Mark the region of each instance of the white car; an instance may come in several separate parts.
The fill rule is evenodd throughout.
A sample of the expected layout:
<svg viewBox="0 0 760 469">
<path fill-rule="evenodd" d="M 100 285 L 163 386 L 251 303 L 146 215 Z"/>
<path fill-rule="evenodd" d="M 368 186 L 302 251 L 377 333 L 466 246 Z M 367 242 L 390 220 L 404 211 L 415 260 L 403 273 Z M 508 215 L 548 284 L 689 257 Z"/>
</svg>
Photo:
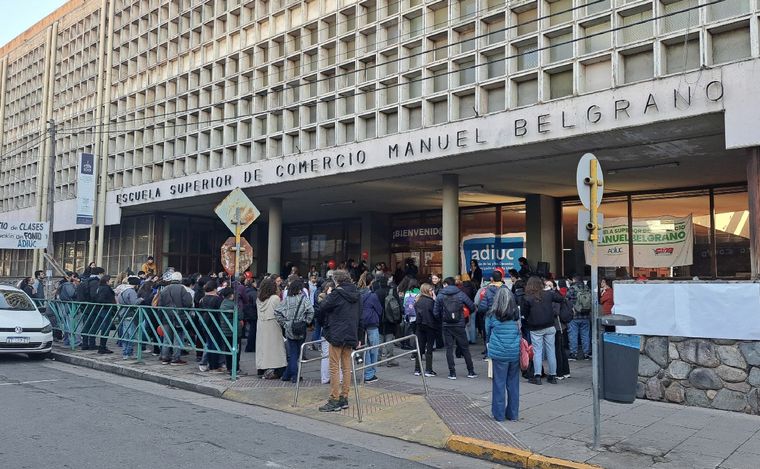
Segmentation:
<svg viewBox="0 0 760 469">
<path fill-rule="evenodd" d="M 26 293 L 19 289 L 7 286 L 0 286 L 0 354 L 19 353 L 26 353 L 30 358 L 42 360 L 50 355 L 53 341 L 52 326 L 48 318 L 41 314 L 36 306 Z"/>
</svg>

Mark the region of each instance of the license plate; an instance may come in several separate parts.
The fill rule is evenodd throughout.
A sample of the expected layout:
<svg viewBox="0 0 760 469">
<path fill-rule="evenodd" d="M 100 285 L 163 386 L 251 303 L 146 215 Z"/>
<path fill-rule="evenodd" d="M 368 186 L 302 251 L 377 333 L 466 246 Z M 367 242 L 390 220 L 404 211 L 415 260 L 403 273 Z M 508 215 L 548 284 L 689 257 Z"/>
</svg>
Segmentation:
<svg viewBox="0 0 760 469">
<path fill-rule="evenodd" d="M 19 344 L 29 343 L 30 339 L 29 337 L 7 337 L 6 339 L 6 343 L 21 343 Z"/>
</svg>

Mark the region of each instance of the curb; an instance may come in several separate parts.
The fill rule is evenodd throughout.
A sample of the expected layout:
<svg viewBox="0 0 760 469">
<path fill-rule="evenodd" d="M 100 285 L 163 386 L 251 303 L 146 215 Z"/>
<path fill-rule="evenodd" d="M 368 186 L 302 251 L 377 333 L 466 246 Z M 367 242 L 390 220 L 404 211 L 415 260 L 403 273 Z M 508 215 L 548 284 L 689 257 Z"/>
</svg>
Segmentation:
<svg viewBox="0 0 760 469">
<path fill-rule="evenodd" d="M 445 448 L 453 452 L 499 463 L 513 465 L 528 469 L 601 469 L 600 466 L 545 456 L 529 451 L 490 442 L 483 440 L 457 435 L 452 435 L 447 442 Z"/>
<path fill-rule="evenodd" d="M 89 368 L 136 379 L 148 381 L 184 390 L 195 392 L 214 397 L 222 397 L 223 390 L 215 387 L 175 378 L 165 376 L 160 374 L 149 372 L 119 364 L 104 363 L 94 359 L 54 351 L 50 354 L 56 361 Z"/>
</svg>

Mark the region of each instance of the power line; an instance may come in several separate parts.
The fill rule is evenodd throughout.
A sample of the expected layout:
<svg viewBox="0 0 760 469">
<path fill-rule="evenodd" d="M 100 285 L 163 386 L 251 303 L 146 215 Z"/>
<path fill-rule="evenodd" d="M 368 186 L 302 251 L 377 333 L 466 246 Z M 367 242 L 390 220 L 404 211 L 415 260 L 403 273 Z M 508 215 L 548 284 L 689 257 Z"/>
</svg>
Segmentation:
<svg viewBox="0 0 760 469">
<path fill-rule="evenodd" d="M 574 43 L 580 41 L 648 23 L 689 11 L 723 2 L 726 0 L 715 0 L 707 3 L 690 7 L 651 18 L 601 31 L 548 46 L 538 47 L 532 50 L 515 54 L 491 61 L 473 65 L 455 70 L 451 70 L 427 77 L 421 77 L 404 82 L 391 84 L 382 89 L 388 89 L 452 74 L 504 61 Z M 293 106 L 289 105 L 254 113 L 181 124 L 167 124 L 162 122 L 148 125 L 158 128 L 172 128 L 182 126 L 199 126 L 203 124 L 250 117 L 254 118 L 261 115 L 265 115 L 282 111 Z M 332 96 L 320 99 L 321 102 L 328 102 L 337 100 L 343 97 L 355 96 L 359 94 L 378 90 L 364 90 L 360 88 L 358 92 L 353 89 L 351 94 L 338 96 Z M 145 129 L 110 129 L 99 131 L 87 131 L 94 133 L 120 133 L 144 130 Z M 123 124 L 133 120 L 111 123 L 109 126 Z M 134 120 L 153 119 L 160 116 L 151 116 Z M 175 116 L 180 114 L 174 112 Z"/>
<path fill-rule="evenodd" d="M 311 86 L 317 83 L 372 70 L 380 67 L 427 54 L 459 45 L 496 34 L 539 22 L 539 21 L 572 12 L 578 9 L 587 7 L 608 0 L 595 0 L 586 4 L 573 7 L 529 20 L 500 29 L 459 41 L 451 43 L 428 50 L 386 61 L 378 64 L 378 63 L 364 69 L 357 69 L 343 73 L 324 78 L 319 78 L 294 85 L 286 83 L 283 85 L 283 89 L 294 89 L 306 86 Z M 194 107 L 179 112 L 183 113 L 188 113 L 197 110 L 202 110 L 212 106 L 212 105 Z M 257 96 L 268 96 L 272 91 L 267 90 L 250 93 Z M 88 125 L 60 129 L 64 131 L 78 129 L 86 129 L 93 126 Z M 176 112 L 156 114 L 150 117 L 152 118 L 180 114 Z M 132 118 L 121 122 L 133 122 L 146 119 L 147 118 Z M 146 107 L 150 105 L 158 102 L 158 99 L 149 104 L 143 104 L 142 107 Z M 248 80 L 249 84 L 257 78 L 253 77 Z M 117 119 L 126 114 L 122 114 L 113 118 Z M 267 77 L 275 76 L 277 74 L 269 74 Z M 222 88 L 227 88 L 227 85 Z"/>
</svg>

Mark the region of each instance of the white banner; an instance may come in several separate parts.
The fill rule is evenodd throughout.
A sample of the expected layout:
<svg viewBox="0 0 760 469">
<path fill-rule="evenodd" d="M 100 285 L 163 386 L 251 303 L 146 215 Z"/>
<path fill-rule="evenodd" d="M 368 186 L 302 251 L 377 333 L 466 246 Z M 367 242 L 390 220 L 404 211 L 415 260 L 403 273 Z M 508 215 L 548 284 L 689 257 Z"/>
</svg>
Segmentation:
<svg viewBox="0 0 760 469">
<path fill-rule="evenodd" d="M 0 249 L 43 249 L 48 247 L 48 238 L 49 222 L 12 222 L 0 221 Z"/>
<path fill-rule="evenodd" d="M 760 340 L 760 284 L 748 282 L 722 283 L 615 283 L 614 288 L 615 313 L 633 316 L 637 321 L 636 326 L 619 328 L 618 332 L 647 335 L 744 340 Z"/>
<path fill-rule="evenodd" d="M 95 211 L 96 173 L 96 163 L 94 155 L 90 153 L 79 153 L 77 173 L 77 201 L 76 224 L 81 225 L 92 225 Z"/>
<path fill-rule="evenodd" d="M 693 264 L 693 246 L 694 242 L 692 216 L 683 217 L 664 216 L 657 218 L 633 218 L 633 238 L 634 262 L 636 267 L 673 267 Z M 604 219 L 604 226 L 598 243 L 598 266 L 603 267 L 627 266 L 629 261 L 628 219 L 623 217 Z M 585 252 L 587 260 L 591 258 L 590 243 L 585 243 Z"/>
</svg>

